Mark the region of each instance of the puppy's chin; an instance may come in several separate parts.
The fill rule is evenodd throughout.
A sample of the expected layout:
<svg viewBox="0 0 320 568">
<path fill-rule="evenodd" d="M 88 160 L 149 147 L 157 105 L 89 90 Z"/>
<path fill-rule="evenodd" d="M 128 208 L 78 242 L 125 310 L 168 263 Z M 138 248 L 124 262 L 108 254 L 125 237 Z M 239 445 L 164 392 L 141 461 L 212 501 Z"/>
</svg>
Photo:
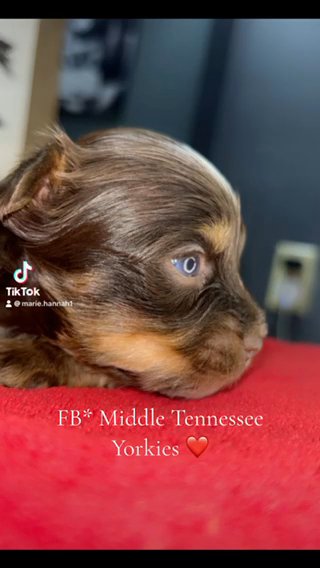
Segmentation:
<svg viewBox="0 0 320 568">
<path fill-rule="evenodd" d="M 165 387 L 163 387 L 163 380 L 158 379 L 154 376 L 145 381 L 140 377 L 140 388 L 144 390 L 155 391 L 172 398 L 198 399 L 210 396 L 222 390 L 230 388 L 238 381 L 251 365 L 255 357 L 259 352 L 263 345 L 263 339 L 266 334 L 266 327 L 263 323 L 259 328 L 259 334 L 255 333 L 247 336 L 242 340 L 235 336 L 231 342 L 229 335 L 224 338 L 220 337 L 216 342 L 216 349 L 213 349 L 207 366 L 200 371 L 196 371 L 189 376 L 172 379 L 172 385 L 167 379 Z"/>
<path fill-rule="evenodd" d="M 244 373 L 250 366 L 254 358 L 246 359 L 244 354 L 244 361 L 237 372 L 226 377 L 217 376 L 215 377 L 213 373 L 208 373 L 208 375 L 201 375 L 192 381 L 193 385 L 188 386 L 184 384 L 177 388 L 159 390 L 160 393 L 171 398 L 200 399 L 213 395 L 222 390 L 230 388 L 240 379 Z"/>
<path fill-rule="evenodd" d="M 245 365 L 243 364 L 236 374 L 232 374 L 227 377 L 216 376 L 212 373 L 208 373 L 207 375 L 200 375 L 195 377 L 191 380 L 189 386 L 187 381 L 181 382 L 181 386 L 177 387 L 159 390 L 160 393 L 171 398 L 200 399 L 213 395 L 222 390 L 229 388 L 239 380 L 246 369 Z"/>
<path fill-rule="evenodd" d="M 198 385 L 192 388 L 184 387 L 182 385 L 180 389 L 174 389 L 160 390 L 159 393 L 171 398 L 198 399 L 205 398 L 213 395 L 220 391 L 232 386 L 241 376 L 242 372 L 238 377 L 230 377 L 222 382 L 218 380 L 212 378 L 205 381 L 201 377 Z"/>
</svg>

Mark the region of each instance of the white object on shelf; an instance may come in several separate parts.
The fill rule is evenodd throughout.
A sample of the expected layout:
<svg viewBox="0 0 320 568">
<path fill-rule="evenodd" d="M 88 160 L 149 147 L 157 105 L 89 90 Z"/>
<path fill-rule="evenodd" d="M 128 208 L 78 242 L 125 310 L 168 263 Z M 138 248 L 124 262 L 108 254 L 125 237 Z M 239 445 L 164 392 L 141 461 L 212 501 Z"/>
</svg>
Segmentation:
<svg viewBox="0 0 320 568">
<path fill-rule="evenodd" d="M 290 241 L 281 241 L 276 244 L 265 301 L 266 308 L 272 311 L 281 310 L 299 315 L 303 315 L 311 309 L 314 295 L 318 265 L 319 255 L 319 247 L 314 244 L 303 243 Z M 300 269 L 291 275 L 287 267 L 288 262 L 300 263 Z"/>
</svg>

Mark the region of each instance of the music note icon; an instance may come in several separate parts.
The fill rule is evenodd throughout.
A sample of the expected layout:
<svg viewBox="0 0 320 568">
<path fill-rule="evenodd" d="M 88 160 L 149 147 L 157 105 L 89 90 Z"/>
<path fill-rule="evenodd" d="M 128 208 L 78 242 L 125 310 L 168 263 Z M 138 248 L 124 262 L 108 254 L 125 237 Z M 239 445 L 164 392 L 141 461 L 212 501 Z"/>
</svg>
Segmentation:
<svg viewBox="0 0 320 568">
<path fill-rule="evenodd" d="M 28 263 L 29 262 L 25 260 L 24 259 L 22 268 L 19 268 L 14 271 L 13 277 L 16 282 L 22 284 L 20 283 L 25 283 L 28 279 L 28 271 L 32 271 L 33 267 Z"/>
</svg>

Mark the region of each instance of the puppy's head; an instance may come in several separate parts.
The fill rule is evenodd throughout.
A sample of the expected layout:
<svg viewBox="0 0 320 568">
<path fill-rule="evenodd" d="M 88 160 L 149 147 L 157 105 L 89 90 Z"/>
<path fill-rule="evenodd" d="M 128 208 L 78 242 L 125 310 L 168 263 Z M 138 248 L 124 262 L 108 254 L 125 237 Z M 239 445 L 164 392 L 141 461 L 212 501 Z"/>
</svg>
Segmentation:
<svg viewBox="0 0 320 568">
<path fill-rule="evenodd" d="M 43 322 L 43 333 L 49 335 L 57 344 L 87 365 L 121 370 L 124 384 L 133 384 L 145 390 L 158 391 L 171 396 L 200 397 L 214 393 L 238 379 L 261 347 L 266 331 L 264 316 L 243 285 L 239 272 L 240 259 L 245 239 L 245 230 L 241 218 L 239 199 L 223 176 L 206 160 L 186 145 L 150 131 L 135 129 L 114 129 L 85 137 L 77 145 L 59 130 L 48 145 L 23 164 L 0 185 L 0 213 L 6 242 L 3 267 L 8 273 L 27 259 L 34 268 L 31 283 L 39 286 L 43 297 L 58 301 L 72 301 L 73 306 L 48 309 L 48 323 Z M 38 317 L 36 308 L 28 309 L 35 326 Z"/>
</svg>

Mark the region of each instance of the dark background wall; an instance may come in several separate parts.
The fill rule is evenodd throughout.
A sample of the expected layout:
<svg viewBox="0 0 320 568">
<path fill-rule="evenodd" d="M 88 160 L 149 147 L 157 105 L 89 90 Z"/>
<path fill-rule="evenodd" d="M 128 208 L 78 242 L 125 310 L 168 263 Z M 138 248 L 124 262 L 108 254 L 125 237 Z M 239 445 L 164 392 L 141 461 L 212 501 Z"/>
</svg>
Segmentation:
<svg viewBox="0 0 320 568">
<path fill-rule="evenodd" d="M 216 120 L 210 153 L 210 157 L 229 179 L 241 195 L 243 212 L 248 229 L 249 236 L 243 260 L 243 272 L 246 283 L 261 303 L 264 298 L 274 247 L 279 239 L 319 243 L 320 239 L 320 20 L 236 20 L 231 39 L 222 94 Z M 318 289 L 317 302 L 314 312 L 304 321 L 301 330 L 301 339 L 320 341 L 320 303 Z"/>
<path fill-rule="evenodd" d="M 120 122 L 129 125 L 155 129 L 185 141 L 190 141 L 194 124 L 194 114 L 202 86 L 203 74 L 206 61 L 212 26 L 212 20 L 204 19 L 144 19 L 142 23 L 141 38 L 137 62 L 132 79 L 132 83 L 127 103 Z"/>
</svg>

